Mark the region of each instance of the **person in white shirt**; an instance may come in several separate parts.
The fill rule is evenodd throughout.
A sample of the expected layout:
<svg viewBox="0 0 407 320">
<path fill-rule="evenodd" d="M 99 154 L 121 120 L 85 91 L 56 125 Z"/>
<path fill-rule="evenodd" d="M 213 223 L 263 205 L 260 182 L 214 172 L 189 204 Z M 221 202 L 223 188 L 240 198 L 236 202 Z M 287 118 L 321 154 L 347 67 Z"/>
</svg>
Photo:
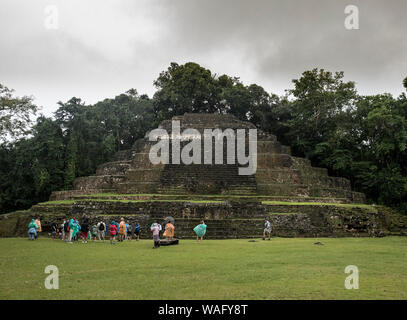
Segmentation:
<svg viewBox="0 0 407 320">
<path fill-rule="evenodd" d="M 265 221 L 263 235 L 263 239 L 264 241 L 267 235 L 268 235 L 268 240 L 272 240 L 271 239 L 272 226 L 268 218 L 266 218 Z"/>
<path fill-rule="evenodd" d="M 105 239 L 105 232 L 106 226 L 104 222 L 102 221 L 100 221 L 97 225 L 98 238 L 99 242 L 102 238 L 103 239 L 103 243 Z"/>
</svg>

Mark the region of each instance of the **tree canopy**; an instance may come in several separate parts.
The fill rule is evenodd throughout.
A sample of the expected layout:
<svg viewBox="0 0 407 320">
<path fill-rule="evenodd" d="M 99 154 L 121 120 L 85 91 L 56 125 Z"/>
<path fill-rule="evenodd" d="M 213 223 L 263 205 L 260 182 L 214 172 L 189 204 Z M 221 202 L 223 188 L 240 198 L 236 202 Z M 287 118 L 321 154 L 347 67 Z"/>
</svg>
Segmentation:
<svg viewBox="0 0 407 320">
<path fill-rule="evenodd" d="M 13 95 L 13 91 L 0 83 L 0 142 L 4 142 L 8 134 L 11 138 L 15 138 L 23 134 L 28 134 L 28 127 L 31 122 L 30 116 L 34 116 L 39 108 L 32 103 L 33 99 L 34 98 L 26 96 L 20 97 L 16 97 Z"/>
</svg>

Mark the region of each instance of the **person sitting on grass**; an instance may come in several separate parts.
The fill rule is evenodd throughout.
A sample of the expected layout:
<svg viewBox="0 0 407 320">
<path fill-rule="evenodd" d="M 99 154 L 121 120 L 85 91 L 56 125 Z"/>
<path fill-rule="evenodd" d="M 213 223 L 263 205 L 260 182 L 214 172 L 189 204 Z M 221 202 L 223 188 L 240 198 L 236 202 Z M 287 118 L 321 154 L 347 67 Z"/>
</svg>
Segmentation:
<svg viewBox="0 0 407 320">
<path fill-rule="evenodd" d="M 139 241 L 140 227 L 140 225 L 137 220 L 136 223 L 134 233 L 136 237 L 136 241 Z"/>
<path fill-rule="evenodd" d="M 199 225 L 198 225 L 193 229 L 196 234 L 197 238 L 196 239 L 198 243 L 199 239 L 199 237 L 202 243 L 203 237 L 206 233 L 206 229 L 207 227 L 203 220 L 202 219 Z"/>
<path fill-rule="evenodd" d="M 117 232 L 117 227 L 115 222 L 113 220 L 110 226 L 110 242 L 111 244 L 115 244 L 115 240 Z"/>
<path fill-rule="evenodd" d="M 174 236 L 174 229 L 175 229 L 174 225 L 170 222 L 169 222 L 165 224 L 165 230 L 163 236 L 164 234 L 164 238 L 165 236 L 167 240 L 172 240 Z"/>
<path fill-rule="evenodd" d="M 264 226 L 263 237 L 262 239 L 265 240 L 265 239 L 268 234 L 268 240 L 272 240 L 271 239 L 272 226 L 268 218 L 265 218 L 265 222 Z"/>
<path fill-rule="evenodd" d="M 28 234 L 29 240 L 35 240 L 36 238 L 37 231 L 38 227 L 38 225 L 36 224 L 34 219 L 32 219 L 28 226 Z"/>
<path fill-rule="evenodd" d="M 153 249 L 161 247 L 160 246 L 160 239 L 159 235 L 160 231 L 160 226 L 157 220 L 152 224 L 151 228 L 152 234 L 153 232 L 153 237 L 154 245 Z"/>
</svg>

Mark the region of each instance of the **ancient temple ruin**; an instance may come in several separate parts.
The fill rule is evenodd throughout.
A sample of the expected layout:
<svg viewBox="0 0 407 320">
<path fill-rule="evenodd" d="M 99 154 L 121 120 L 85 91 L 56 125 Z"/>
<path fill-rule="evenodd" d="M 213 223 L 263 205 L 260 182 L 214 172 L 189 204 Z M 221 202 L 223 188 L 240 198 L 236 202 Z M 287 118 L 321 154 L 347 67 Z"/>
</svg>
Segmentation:
<svg viewBox="0 0 407 320">
<path fill-rule="evenodd" d="M 82 177 L 75 179 L 73 190 L 53 192 L 48 202 L 35 205 L 28 212 L 11 214 L 0 221 L 0 236 L 25 233 L 25 222 L 33 216 L 41 216 L 45 230 L 52 221 L 61 221 L 65 218 L 73 216 L 80 219 L 84 215 L 95 221 L 109 222 L 123 217 L 131 223 L 140 222 L 142 237 L 150 237 L 149 227 L 154 219 L 161 221 L 170 216 L 175 219 L 175 233 L 178 238 L 193 238 L 192 230 L 203 218 L 208 226 L 207 238 L 249 238 L 258 237 L 262 234 L 265 216 L 273 223 L 273 233 L 277 236 L 301 236 L 306 237 L 329 236 L 377 236 L 407 233 L 407 219 L 385 207 L 365 205 L 365 194 L 352 191 L 350 181 L 344 178 L 329 176 L 326 168 L 312 167 L 309 160 L 291 155 L 290 148 L 279 143 L 276 136 L 257 130 L 257 169 L 254 175 L 238 175 L 239 164 L 216 164 L 152 164 L 149 158 L 150 147 L 157 142 L 149 141 L 149 134 L 135 142 L 132 149 L 118 152 L 112 161 L 99 166 L 94 176 Z M 159 127 L 171 133 L 172 121 L 179 121 L 182 130 L 193 128 L 202 133 L 204 129 L 256 129 L 253 124 L 238 119 L 232 115 L 214 114 L 185 114 L 162 122 Z M 13 231 L 2 232 L 1 226 L 5 223 L 15 224 Z"/>
<path fill-rule="evenodd" d="M 289 147 L 280 144 L 274 135 L 264 133 L 259 130 L 257 141 L 257 170 L 255 174 L 250 176 L 238 175 L 238 164 L 227 164 L 217 165 L 193 164 L 189 165 L 181 164 L 152 165 L 149 159 L 149 152 L 153 142 L 149 141 L 148 136 L 137 141 L 131 150 L 118 153 L 114 161 L 99 166 L 94 176 L 77 178 L 74 184 L 74 193 L 79 194 L 111 192 L 121 194 L 132 194 L 136 193 L 149 194 L 198 194 L 249 195 L 281 196 L 288 197 L 292 196 L 305 198 L 314 197 L 325 198 L 329 201 L 361 203 L 365 202 L 363 193 L 353 192 L 348 179 L 337 177 L 332 177 L 328 175 L 327 169 L 312 167 L 309 160 L 292 156 Z M 249 122 L 241 121 L 232 115 L 210 114 L 186 114 L 172 119 L 180 121 L 182 130 L 194 128 L 202 133 L 205 128 L 233 129 L 252 129 L 256 127 Z M 52 194 L 51 199 L 68 199 L 72 193 L 63 191 Z M 159 127 L 171 132 L 171 120 L 166 120 L 161 123 Z"/>
</svg>

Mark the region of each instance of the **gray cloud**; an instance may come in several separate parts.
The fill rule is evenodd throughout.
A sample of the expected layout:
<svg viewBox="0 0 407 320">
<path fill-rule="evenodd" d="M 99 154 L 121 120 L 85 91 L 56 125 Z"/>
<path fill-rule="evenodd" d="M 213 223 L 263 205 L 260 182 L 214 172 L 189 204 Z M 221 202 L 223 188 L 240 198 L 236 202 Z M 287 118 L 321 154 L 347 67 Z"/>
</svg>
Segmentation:
<svg viewBox="0 0 407 320">
<path fill-rule="evenodd" d="M 173 61 L 180 63 L 195 61 L 219 74 L 225 73 L 234 76 L 239 76 L 244 83 L 258 83 L 268 91 L 281 94 L 291 86 L 291 79 L 298 78 L 303 71 L 316 67 L 334 71 L 344 71 L 346 79 L 356 81 L 360 93 L 365 94 L 388 92 L 397 95 L 403 91 L 401 81 L 407 74 L 407 20 L 404 15 L 407 10 L 407 2 L 403 0 L 339 0 L 335 1 L 317 0 L 295 1 L 254 0 L 250 1 L 236 0 L 179 0 L 163 1 L 159 0 L 83 1 L 3 0 L 0 9 L 0 81 L 10 87 L 15 88 L 18 94 L 34 94 L 37 103 L 44 106 L 44 113 L 51 114 L 56 108 L 56 101 L 78 96 L 90 103 L 118 94 L 132 87 L 151 95 L 154 91 L 153 80 Z M 360 29 L 351 31 L 344 28 L 344 7 L 349 4 L 357 5 L 360 11 Z M 54 4 L 58 7 L 60 27 L 57 31 L 44 29 L 44 7 L 49 4 Z"/>
</svg>

